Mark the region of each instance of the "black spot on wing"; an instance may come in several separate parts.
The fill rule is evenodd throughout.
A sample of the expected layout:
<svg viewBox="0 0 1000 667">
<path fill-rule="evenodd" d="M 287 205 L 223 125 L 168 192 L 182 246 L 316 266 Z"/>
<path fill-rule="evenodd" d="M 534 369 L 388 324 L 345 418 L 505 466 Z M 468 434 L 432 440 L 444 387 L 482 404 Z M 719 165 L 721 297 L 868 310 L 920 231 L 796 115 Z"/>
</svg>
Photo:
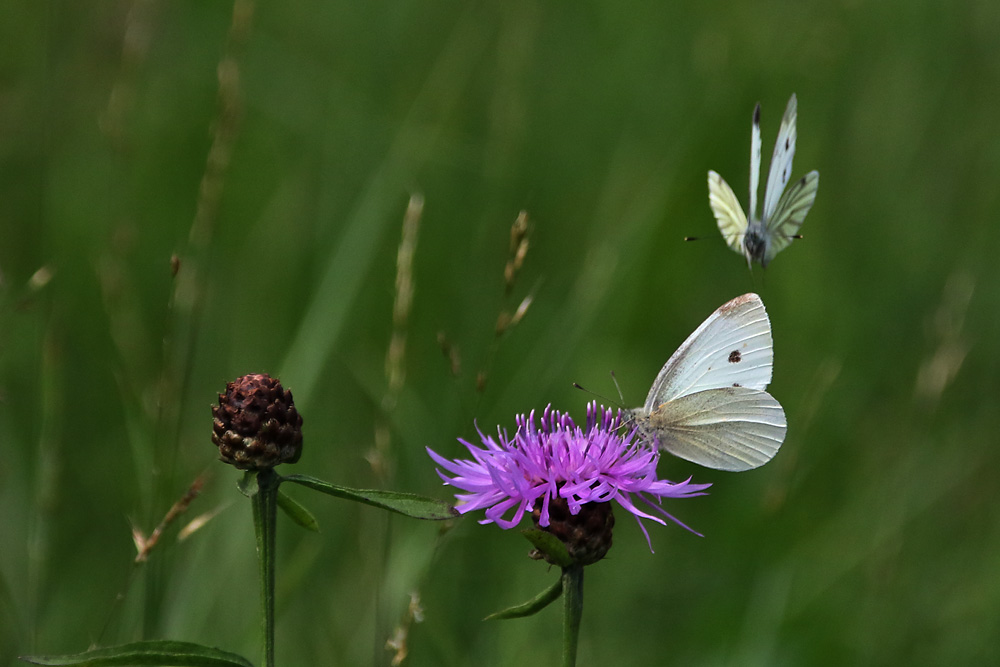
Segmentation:
<svg viewBox="0 0 1000 667">
<path fill-rule="evenodd" d="M 742 356 L 739 350 L 733 350 L 728 357 L 728 361 L 731 363 L 737 363 L 742 360 Z"/>
<path fill-rule="evenodd" d="M 790 146 L 790 142 L 789 138 L 786 138 L 785 145 L 785 149 L 786 151 L 789 150 Z"/>
</svg>

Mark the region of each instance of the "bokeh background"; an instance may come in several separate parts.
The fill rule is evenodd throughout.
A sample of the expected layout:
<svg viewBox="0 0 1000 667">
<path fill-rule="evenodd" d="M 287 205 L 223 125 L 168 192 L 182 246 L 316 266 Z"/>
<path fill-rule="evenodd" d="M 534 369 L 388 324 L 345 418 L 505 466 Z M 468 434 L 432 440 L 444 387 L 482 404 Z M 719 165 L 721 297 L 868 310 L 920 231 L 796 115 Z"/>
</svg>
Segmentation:
<svg viewBox="0 0 1000 667">
<path fill-rule="evenodd" d="M 714 483 L 710 496 L 672 503 L 668 509 L 705 535 L 651 525 L 653 554 L 635 523 L 621 512 L 610 557 L 587 570 L 580 664 L 733 665 L 1000 664 L 999 345 L 1000 3 L 897 0 L 787 3 L 253 2 L 137 0 L 93 3 L 6 2 L 0 13 L 0 664 L 15 664 L 17 654 L 70 652 L 142 638 L 171 638 L 213 644 L 259 660 L 256 566 L 249 505 L 234 487 L 240 473 L 215 461 L 208 409 L 227 381 L 248 372 L 271 372 L 292 389 L 305 421 L 305 453 L 293 470 L 350 486 L 391 488 L 449 498 L 423 448 L 458 457 L 457 438 L 512 425 L 514 414 L 551 404 L 582 418 L 588 397 L 570 383 L 616 398 L 613 370 L 628 404 L 640 404 L 662 362 L 709 313 L 733 296 L 758 290 L 772 317 L 776 356 L 772 392 L 788 411 L 789 434 L 777 459 L 757 471 L 727 475 L 664 458 L 660 475 Z M 483 623 L 484 615 L 534 596 L 558 575 L 527 556 L 522 536 L 465 518 L 449 527 L 406 519 L 292 488 L 321 522 L 319 535 L 279 523 L 278 658 L 285 665 L 390 664 L 386 640 L 403 627 L 409 665 L 541 665 L 558 658 L 562 624 L 558 604 L 527 620 Z M 797 241 L 764 272 L 748 268 L 719 238 L 707 201 L 706 171 L 719 170 L 745 203 L 751 110 L 762 102 L 765 167 L 790 93 L 800 98 L 795 177 L 819 169 L 819 195 Z M 133 566 L 132 525 L 148 533 L 199 475 L 205 490 L 142 566 Z M 394 326 L 398 249 L 409 200 L 423 199 L 409 276 L 413 302 Z M 531 222 L 530 249 L 509 294 L 504 279 L 511 225 L 523 209 Z M 394 330 L 406 343 L 391 387 L 385 361 Z M 523 320 L 498 337 L 495 323 L 531 295 Z M 178 528 L 206 514 L 213 518 L 182 542 Z M 408 622 L 411 593 L 423 622 Z"/>
</svg>

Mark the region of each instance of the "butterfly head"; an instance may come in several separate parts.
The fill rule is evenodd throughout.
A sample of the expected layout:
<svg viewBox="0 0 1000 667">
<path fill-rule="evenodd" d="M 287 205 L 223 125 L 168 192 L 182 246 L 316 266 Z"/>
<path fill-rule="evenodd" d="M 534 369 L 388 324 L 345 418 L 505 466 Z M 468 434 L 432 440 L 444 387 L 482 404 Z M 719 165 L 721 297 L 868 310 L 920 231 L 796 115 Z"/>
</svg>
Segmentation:
<svg viewBox="0 0 1000 667">
<path fill-rule="evenodd" d="M 643 407 L 625 410 L 625 418 L 622 422 L 622 428 L 628 431 L 634 430 L 636 439 L 654 450 L 658 448 L 659 440 L 659 436 L 655 428 L 651 422 L 651 414 L 649 410 Z"/>
</svg>

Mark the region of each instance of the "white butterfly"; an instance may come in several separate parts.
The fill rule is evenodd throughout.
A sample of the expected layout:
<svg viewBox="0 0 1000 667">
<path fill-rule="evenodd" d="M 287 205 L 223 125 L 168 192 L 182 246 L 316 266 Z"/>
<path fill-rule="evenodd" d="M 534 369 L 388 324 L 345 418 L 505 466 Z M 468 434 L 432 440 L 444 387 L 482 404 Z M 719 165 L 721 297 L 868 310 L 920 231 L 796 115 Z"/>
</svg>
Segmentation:
<svg viewBox="0 0 1000 667">
<path fill-rule="evenodd" d="M 765 390 L 772 376 L 773 349 L 770 323 L 759 295 L 748 293 L 729 301 L 714 312 L 690 335 L 666 363 L 656 378 L 642 407 L 629 411 L 637 425 L 639 437 L 676 456 L 709 468 L 731 471 L 745 471 L 762 465 L 774 457 L 783 441 L 786 430 L 786 419 L 781 405 Z"/>
<path fill-rule="evenodd" d="M 818 189 L 819 171 L 811 171 L 785 191 L 791 173 L 796 141 L 797 100 L 793 93 L 788 103 L 781 124 L 770 166 L 764 201 L 763 217 L 758 219 L 756 210 L 761 156 L 760 107 L 758 102 L 753 115 L 750 176 L 749 221 L 731 188 L 716 171 L 708 171 L 709 200 L 719 228 L 728 245 L 735 251 L 744 255 L 749 263 L 756 260 L 765 268 L 775 255 L 790 244 L 814 202 Z"/>
</svg>

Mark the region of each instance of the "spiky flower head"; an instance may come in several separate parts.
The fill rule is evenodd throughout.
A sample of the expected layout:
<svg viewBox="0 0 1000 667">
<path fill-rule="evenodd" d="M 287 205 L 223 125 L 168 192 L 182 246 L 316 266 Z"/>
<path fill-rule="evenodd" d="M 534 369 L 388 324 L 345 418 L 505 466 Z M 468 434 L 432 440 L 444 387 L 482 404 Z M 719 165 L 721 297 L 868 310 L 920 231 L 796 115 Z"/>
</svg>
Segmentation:
<svg viewBox="0 0 1000 667">
<path fill-rule="evenodd" d="M 284 389 L 278 380 L 266 374 L 249 374 L 227 384 L 225 393 L 219 395 L 219 404 L 211 409 L 214 419 L 212 441 L 219 449 L 220 460 L 245 470 L 261 470 L 271 468 L 281 463 L 294 463 L 300 458 L 302 447 L 302 418 L 294 406 L 291 391 Z"/>
<path fill-rule="evenodd" d="M 447 473 L 437 470 L 444 482 L 463 491 L 456 494 L 460 514 L 485 508 L 485 517 L 480 523 L 495 523 L 505 530 L 517 526 L 526 513 L 534 513 L 538 526 L 558 536 L 580 563 L 595 562 L 607 552 L 613 518 L 592 507 L 581 517 L 585 505 L 616 503 L 635 516 L 649 543 L 649 535 L 641 519 L 649 519 L 665 526 L 665 518 L 687 528 L 661 507 L 662 498 L 683 498 L 702 495 L 711 484 L 693 484 L 690 479 L 677 483 L 657 478 L 656 469 L 659 453 L 635 439 L 635 430 L 621 410 L 614 411 L 594 402 L 588 405 L 586 428 L 578 427 L 569 415 L 547 407 L 537 419 L 535 412 L 516 416 L 517 431 L 512 438 L 499 427 L 496 438 L 480 433 L 482 447 L 459 439 L 474 458 L 450 460 L 427 448 L 430 456 Z M 594 540 L 593 533 L 599 529 L 607 532 L 606 539 Z M 564 536 L 574 535 L 583 540 L 570 543 Z"/>
</svg>

